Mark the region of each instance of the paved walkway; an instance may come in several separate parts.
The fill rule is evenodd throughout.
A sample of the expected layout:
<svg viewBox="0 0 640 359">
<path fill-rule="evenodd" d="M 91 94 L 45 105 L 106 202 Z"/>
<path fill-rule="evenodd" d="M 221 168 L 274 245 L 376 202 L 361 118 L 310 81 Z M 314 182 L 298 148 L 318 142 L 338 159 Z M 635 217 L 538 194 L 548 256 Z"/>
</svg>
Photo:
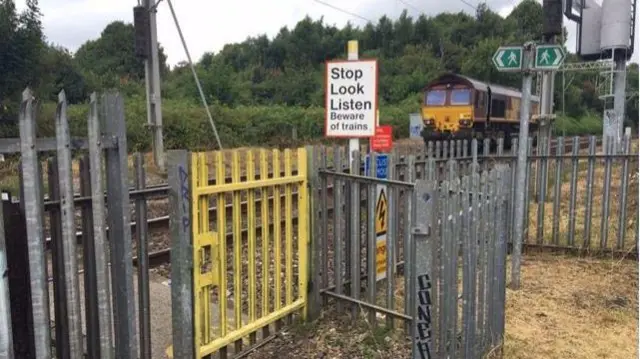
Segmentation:
<svg viewBox="0 0 640 359">
<path fill-rule="evenodd" d="M 166 284 L 166 278 L 150 275 L 150 309 L 152 358 L 162 359 L 167 358 L 165 351 L 172 341 L 171 320 L 171 298 L 170 287 Z M 80 274 L 78 278 L 79 282 L 81 301 L 81 307 L 83 327 L 83 334 L 86 334 L 86 326 L 84 291 L 84 275 Z M 135 274 L 133 283 L 136 299 L 134 300 L 136 313 L 135 318 L 131 318 L 134 322 L 136 333 L 139 329 L 138 324 L 138 306 L 137 291 L 138 285 L 137 277 Z M 53 284 L 49 282 L 49 296 L 51 320 L 54 321 L 55 317 L 53 290 Z"/>
<path fill-rule="evenodd" d="M 171 289 L 167 278 L 158 275 L 150 274 L 150 281 L 149 285 L 150 293 L 151 350 L 153 359 L 168 359 L 166 352 L 167 348 L 172 344 L 171 295 Z M 86 325 L 84 292 L 84 275 L 78 275 L 81 300 L 81 308 L 83 327 L 83 334 L 87 335 L 85 325 Z M 133 279 L 135 298 L 134 302 L 135 308 L 134 329 L 138 335 L 139 341 L 138 310 L 138 284 L 137 275 L 134 275 Z M 212 335 L 218 332 L 217 324 L 219 320 L 218 305 L 211 305 L 213 329 Z M 49 297 L 51 321 L 55 321 L 55 316 L 53 290 L 53 283 L 49 283 Z M 233 303 L 228 303 L 228 317 L 230 322 L 234 322 Z M 232 330 L 231 323 L 229 323 L 229 329 Z M 248 319 L 243 315 L 243 321 Z M 258 340 L 262 338 L 258 333 Z M 52 330 L 52 336 L 56 335 Z M 229 351 L 233 354 L 233 348 Z"/>
</svg>

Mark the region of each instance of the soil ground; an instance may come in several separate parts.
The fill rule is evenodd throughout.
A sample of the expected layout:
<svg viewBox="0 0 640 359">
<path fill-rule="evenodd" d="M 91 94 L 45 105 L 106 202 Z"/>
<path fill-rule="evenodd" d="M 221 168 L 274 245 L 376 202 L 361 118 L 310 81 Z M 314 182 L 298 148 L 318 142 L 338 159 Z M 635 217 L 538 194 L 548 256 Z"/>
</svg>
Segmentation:
<svg viewBox="0 0 640 359">
<path fill-rule="evenodd" d="M 507 313 L 504 358 L 514 359 L 567 358 L 577 359 L 598 358 L 622 359 L 638 357 L 638 262 L 630 260 L 583 258 L 544 253 L 525 255 L 522 268 L 522 285 L 519 291 L 507 290 Z M 409 358 L 409 342 L 401 328 L 391 331 L 381 328 L 374 329 L 365 321 L 352 322 L 347 314 L 339 314 L 329 308 L 316 323 L 299 324 L 248 356 L 253 359 L 300 358 L 377 358 Z"/>
</svg>

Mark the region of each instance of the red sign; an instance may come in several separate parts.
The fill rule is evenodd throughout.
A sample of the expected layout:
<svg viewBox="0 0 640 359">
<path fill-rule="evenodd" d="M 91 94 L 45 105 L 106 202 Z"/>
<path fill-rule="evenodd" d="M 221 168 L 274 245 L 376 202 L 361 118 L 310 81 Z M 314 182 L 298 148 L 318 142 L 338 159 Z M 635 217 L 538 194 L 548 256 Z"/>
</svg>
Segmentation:
<svg viewBox="0 0 640 359">
<path fill-rule="evenodd" d="M 370 138 L 370 150 L 374 152 L 391 152 L 393 145 L 392 126 L 388 125 L 376 127 L 374 136 Z"/>
</svg>

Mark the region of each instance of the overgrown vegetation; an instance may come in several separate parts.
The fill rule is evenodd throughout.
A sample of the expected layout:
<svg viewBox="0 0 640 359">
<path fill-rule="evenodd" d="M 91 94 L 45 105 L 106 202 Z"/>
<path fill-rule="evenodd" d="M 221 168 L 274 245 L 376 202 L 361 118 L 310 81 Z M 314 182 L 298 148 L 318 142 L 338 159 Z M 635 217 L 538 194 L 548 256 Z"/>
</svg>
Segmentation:
<svg viewBox="0 0 640 359">
<path fill-rule="evenodd" d="M 359 39 L 362 58 L 375 57 L 380 61 L 380 101 L 381 123 L 394 125 L 396 137 L 408 136 L 408 114 L 419 110 L 421 99 L 420 90 L 434 77 L 446 71 L 456 72 L 490 82 L 519 87 L 520 75 L 496 72 L 490 58 L 500 45 L 519 44 L 527 40 L 540 40 L 542 21 L 542 7 L 536 0 L 523 0 L 505 19 L 481 3 L 475 16 L 460 12 L 412 18 L 403 13 L 396 21 L 384 16 L 375 23 L 358 29 L 350 24 L 342 28 L 326 25 L 321 20 L 303 19 L 291 30 L 284 26 L 273 40 L 264 35 L 249 38 L 241 43 L 227 45 L 218 53 L 205 53 L 197 63 L 196 67 L 225 147 L 248 145 L 290 145 L 322 139 L 323 129 L 323 64 L 326 59 L 344 58 L 347 40 Z M 89 93 L 114 88 L 124 94 L 130 150 L 146 150 L 150 149 L 150 138 L 146 121 L 144 70 L 141 60 L 134 57 L 133 24 L 116 21 L 106 27 L 99 38 L 87 41 L 73 55 L 65 49 L 48 43 L 44 36 L 37 0 L 28 0 L 25 12 L 18 14 L 13 0 L 0 0 L 0 38 L 7 40 L 0 42 L 0 137 L 17 136 L 16 124 L 21 92 L 27 84 L 33 89 L 40 103 L 41 135 L 52 135 L 52 121 L 58 92 L 63 88 L 71 104 L 70 112 L 74 135 L 83 135 Z M 214 137 L 187 64 L 181 63 L 171 69 L 166 65 L 166 57 L 161 47 L 163 111 L 167 147 L 192 149 L 215 147 Z M 562 103 L 567 112 L 557 120 L 556 133 L 569 135 L 600 132 L 602 107 L 594 74 L 576 73 L 563 95 L 561 81 L 556 82 L 556 104 Z M 631 64 L 628 76 L 629 92 L 638 90 L 638 65 Z M 638 126 L 632 116 L 639 111 L 636 98 L 627 102 L 627 125 Z M 578 61 L 573 55 L 566 61 Z"/>
</svg>

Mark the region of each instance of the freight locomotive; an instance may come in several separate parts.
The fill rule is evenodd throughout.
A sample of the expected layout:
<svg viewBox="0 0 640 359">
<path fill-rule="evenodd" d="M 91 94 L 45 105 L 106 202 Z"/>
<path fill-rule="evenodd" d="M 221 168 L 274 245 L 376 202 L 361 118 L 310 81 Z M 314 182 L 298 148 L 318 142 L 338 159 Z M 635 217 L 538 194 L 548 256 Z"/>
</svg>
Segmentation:
<svg viewBox="0 0 640 359">
<path fill-rule="evenodd" d="M 421 115 L 424 125 L 422 136 L 426 144 L 431 141 L 444 140 L 471 139 L 476 138 L 481 146 L 483 139 L 489 138 L 492 148 L 497 142 L 498 138 L 503 138 L 505 147 L 509 149 L 513 137 L 517 137 L 519 130 L 519 125 L 521 94 L 519 90 L 499 85 L 485 83 L 469 77 L 457 74 L 448 73 L 440 76 L 429 83 L 424 89 L 424 94 Z M 537 129 L 538 125 L 536 118 L 539 111 L 540 98 L 532 95 L 529 122 L 530 133 L 534 133 Z"/>
</svg>

